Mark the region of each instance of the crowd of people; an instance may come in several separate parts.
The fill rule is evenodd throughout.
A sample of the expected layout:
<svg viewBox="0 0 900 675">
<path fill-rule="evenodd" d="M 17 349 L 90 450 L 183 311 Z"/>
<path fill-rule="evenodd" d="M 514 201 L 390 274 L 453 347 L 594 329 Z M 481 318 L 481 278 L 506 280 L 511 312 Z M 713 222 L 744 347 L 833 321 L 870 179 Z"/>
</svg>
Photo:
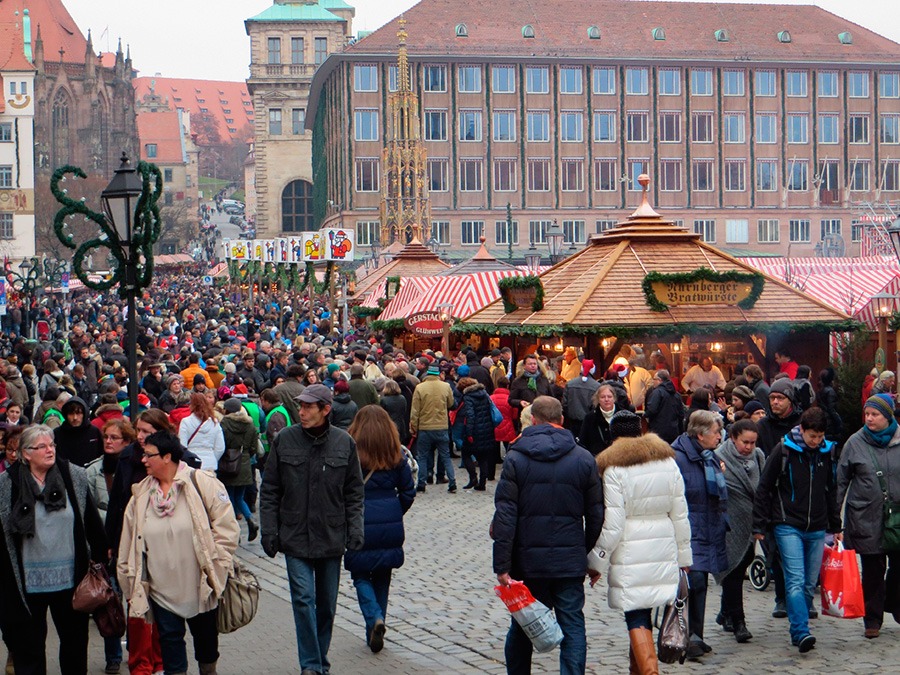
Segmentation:
<svg viewBox="0 0 900 675">
<path fill-rule="evenodd" d="M 500 585 L 523 579 L 537 599 L 552 608 L 565 636 L 559 650 L 561 673 L 581 673 L 586 668 L 585 579 L 607 582 L 609 606 L 623 613 L 630 639 L 630 672 L 657 673 L 650 611 L 673 600 L 681 573 L 689 578 L 690 657 L 700 659 L 712 650 L 704 639 L 710 574 L 722 590 L 716 623 L 745 644 L 758 617 L 745 616 L 742 597 L 743 579 L 760 540 L 769 557 L 776 588 L 773 616 L 787 618 L 791 641 L 804 654 L 816 644 L 808 621 L 818 615 L 813 600 L 825 539 L 842 540 L 861 555 L 866 638 L 878 638 L 885 611 L 900 619 L 900 554 L 882 547 L 884 494 L 900 490 L 900 438 L 889 379 L 875 378 L 863 412 L 865 424 L 839 448 L 846 426 L 838 413 L 833 370 L 824 370 L 813 388 L 809 368 L 796 364 L 785 350 L 777 354 L 780 373 L 769 381 L 757 363 L 737 368 L 729 381 L 707 355 L 679 377 L 658 358 L 625 344 L 605 374 L 573 347 L 558 356 L 498 349 L 407 352 L 361 325 L 340 336 L 325 305 L 306 305 L 292 293 L 263 293 L 252 308 L 224 288 L 200 286 L 192 274 L 162 274 L 138 303 L 138 410 L 130 410 L 123 308 L 114 295 L 84 294 L 75 298 L 64 321 L 48 306 L 35 309 L 57 329 L 30 341 L 19 336 L 21 314 L 6 317 L 0 344 L 0 411 L 3 457 L 0 467 L 0 625 L 10 655 L 8 673 L 46 672 L 47 609 L 59 634 L 62 673 L 87 672 L 88 616 L 72 610 L 71 598 L 91 561 L 106 563 L 127 606 L 127 656 L 116 638 L 105 640 L 106 671 L 187 673 L 186 630 L 190 630 L 200 673 L 215 674 L 219 657 L 216 613 L 238 545 L 259 539 L 266 555 L 285 555 L 301 672 L 326 674 L 342 564 L 352 578 L 372 653 L 384 647 L 392 572 L 404 564 L 404 516 L 426 490 L 485 492 L 494 480 L 493 566 Z M 530 673 L 532 643 L 513 620 L 504 646 L 509 673 Z"/>
</svg>

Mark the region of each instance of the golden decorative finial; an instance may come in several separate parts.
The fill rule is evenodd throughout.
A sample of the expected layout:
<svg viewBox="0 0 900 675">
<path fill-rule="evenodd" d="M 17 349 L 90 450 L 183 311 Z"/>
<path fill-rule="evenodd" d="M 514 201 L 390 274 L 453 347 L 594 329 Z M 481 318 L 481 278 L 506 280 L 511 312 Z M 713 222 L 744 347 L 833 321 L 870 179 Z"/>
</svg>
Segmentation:
<svg viewBox="0 0 900 675">
<path fill-rule="evenodd" d="M 405 46 L 408 35 L 406 29 L 407 22 L 402 14 L 398 22 L 399 28 L 397 35 L 401 46 Z"/>
<path fill-rule="evenodd" d="M 638 182 L 642 187 L 642 200 L 640 205 L 637 210 L 633 213 L 631 217 L 654 217 L 658 218 L 661 216 L 650 206 L 648 197 L 649 197 L 648 191 L 650 182 L 650 178 L 648 174 L 644 173 L 639 175 Z"/>
</svg>

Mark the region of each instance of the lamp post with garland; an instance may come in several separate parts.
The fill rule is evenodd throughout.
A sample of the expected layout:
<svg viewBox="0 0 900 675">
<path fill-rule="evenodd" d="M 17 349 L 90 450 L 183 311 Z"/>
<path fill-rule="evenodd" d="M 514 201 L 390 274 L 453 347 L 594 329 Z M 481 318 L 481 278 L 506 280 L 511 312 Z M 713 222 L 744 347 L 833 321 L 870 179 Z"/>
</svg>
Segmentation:
<svg viewBox="0 0 900 675">
<path fill-rule="evenodd" d="M 41 269 L 39 257 L 24 258 L 18 266 L 20 271 L 16 272 L 8 263 L 5 270 L 7 280 L 10 285 L 23 299 L 23 317 L 22 334 L 26 339 L 30 337 L 30 319 L 32 300 L 41 283 Z"/>
<path fill-rule="evenodd" d="M 133 417 L 138 409 L 136 297 L 142 289 L 149 287 L 153 273 L 153 246 L 159 237 L 161 220 L 157 202 L 162 192 L 162 174 L 157 166 L 142 161 L 133 169 L 127 154 L 123 152 L 120 165 L 109 184 L 101 193 L 103 213 L 94 212 L 87 207 L 84 199 L 75 200 L 67 196 L 67 190 L 59 188 L 69 173 L 77 178 L 87 178 L 86 174 L 80 168 L 69 165 L 58 168 L 51 179 L 51 190 L 55 198 L 62 206 L 54 218 L 54 232 L 64 246 L 75 251 L 72 261 L 73 272 L 86 287 L 101 292 L 118 286 L 118 295 L 127 301 L 126 337 L 129 377 L 129 414 Z M 79 215 L 95 224 L 99 230 L 95 237 L 79 245 L 68 228 L 67 218 Z M 97 281 L 90 279 L 85 265 L 92 252 L 104 250 L 110 263 L 110 274 L 108 278 Z"/>
</svg>

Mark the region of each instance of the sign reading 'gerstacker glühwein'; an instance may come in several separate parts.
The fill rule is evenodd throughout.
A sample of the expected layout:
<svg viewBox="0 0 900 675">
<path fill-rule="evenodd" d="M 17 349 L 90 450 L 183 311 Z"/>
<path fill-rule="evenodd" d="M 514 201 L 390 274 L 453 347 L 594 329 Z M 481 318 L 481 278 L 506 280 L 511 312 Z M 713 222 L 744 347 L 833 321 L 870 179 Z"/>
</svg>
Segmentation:
<svg viewBox="0 0 900 675">
<path fill-rule="evenodd" d="M 417 335 L 424 337 L 435 337 L 443 335 L 444 323 L 440 312 L 421 312 L 413 314 L 406 318 L 404 324 L 407 330 Z"/>
</svg>

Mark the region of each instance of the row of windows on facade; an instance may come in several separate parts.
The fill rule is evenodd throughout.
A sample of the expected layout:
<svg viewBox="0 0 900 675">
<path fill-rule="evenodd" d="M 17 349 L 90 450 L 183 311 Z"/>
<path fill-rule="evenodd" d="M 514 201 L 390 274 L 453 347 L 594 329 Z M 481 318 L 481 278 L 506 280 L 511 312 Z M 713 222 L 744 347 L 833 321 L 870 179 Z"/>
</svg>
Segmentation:
<svg viewBox="0 0 900 675">
<path fill-rule="evenodd" d="M 282 46 L 282 39 L 278 37 L 267 37 L 267 65 L 280 65 L 285 63 Z M 290 64 L 297 65 L 308 63 L 305 52 L 305 37 L 289 37 L 290 53 Z M 326 37 L 314 37 L 313 42 L 314 49 L 313 54 L 313 63 L 317 66 L 324 62 L 328 55 L 328 41 Z"/>
<path fill-rule="evenodd" d="M 156 158 L 158 153 L 158 148 L 157 144 L 145 144 L 145 153 L 148 159 Z M 169 183 L 173 181 L 173 169 L 169 168 L 163 168 L 163 183 Z M 192 187 L 192 178 L 190 174 L 186 174 L 185 179 L 185 183 L 186 187 Z"/>
<path fill-rule="evenodd" d="M 811 168 L 811 161 L 804 159 L 786 159 L 784 180 L 779 171 L 780 160 L 772 158 L 755 158 L 755 175 L 750 185 L 747 159 L 725 159 L 721 165 L 721 175 L 717 181 L 717 160 L 709 158 L 691 159 L 689 166 L 690 189 L 694 192 L 714 192 L 721 185 L 726 192 L 775 192 L 783 188 L 793 192 L 806 192 L 811 188 L 819 191 L 820 203 L 826 206 L 840 202 L 842 188 L 855 192 L 870 192 L 873 188 L 889 192 L 900 192 L 900 159 L 881 160 L 874 181 L 872 176 L 873 164 L 871 160 L 853 159 L 849 163 L 845 181 L 841 182 L 841 161 L 837 159 L 821 159 Z M 525 162 L 527 192 L 550 192 L 556 178 L 561 192 L 585 192 L 585 158 L 567 158 L 559 160 L 558 175 L 554 178 L 551 158 L 528 158 Z M 625 159 L 624 173 L 620 169 L 620 161 L 614 158 L 595 158 L 592 163 L 591 184 L 587 189 L 599 192 L 618 192 L 623 186 L 632 191 L 641 191 L 637 178 L 643 173 L 651 173 L 652 162 L 646 158 Z M 521 188 L 518 179 L 521 164 L 517 158 L 497 158 L 491 161 L 491 187 L 494 192 L 516 192 Z M 486 160 L 479 158 L 459 159 L 457 173 L 457 189 L 461 192 L 483 192 Z M 659 159 L 654 174 L 662 192 L 684 192 L 685 161 L 681 159 Z M 376 193 L 381 191 L 381 158 L 355 158 L 355 191 Z M 428 188 L 431 193 L 450 192 L 450 160 L 446 158 L 429 158 L 427 162 Z"/>
<path fill-rule="evenodd" d="M 283 110 L 279 108 L 270 108 L 268 111 L 268 131 L 269 135 L 281 135 L 284 133 L 283 120 Z M 305 130 L 305 109 L 299 108 L 290 109 L 291 119 L 290 133 L 293 135 L 302 135 Z"/>
<path fill-rule="evenodd" d="M 716 90 L 714 68 L 689 68 L 689 95 L 694 96 L 713 96 Z M 579 95 L 584 93 L 584 68 L 576 66 L 559 66 L 558 71 L 558 93 Z M 719 87 L 723 96 L 746 96 L 748 70 L 722 68 Z M 682 68 L 659 67 L 657 71 L 657 92 L 661 95 L 681 95 L 685 75 Z M 646 67 L 625 67 L 624 72 L 625 93 L 631 95 L 648 95 L 650 91 L 650 69 Z M 611 95 L 617 92 L 617 68 L 596 66 L 591 69 L 592 90 L 595 95 Z M 550 66 L 530 66 L 525 68 L 525 92 L 531 94 L 550 94 Z M 516 66 L 496 65 L 491 67 L 491 92 L 496 93 L 516 93 Z M 377 92 L 379 87 L 378 64 L 354 64 L 354 89 L 358 92 Z M 783 81 L 784 93 L 790 97 L 807 97 L 809 93 L 810 70 L 785 70 Z M 483 66 L 457 66 L 457 91 L 461 93 L 481 93 Z M 447 92 L 447 65 L 423 65 L 422 86 L 424 92 Z M 846 75 L 845 94 L 852 98 L 869 98 L 871 73 L 867 71 L 848 71 Z M 814 72 L 816 80 L 816 96 L 821 98 L 838 97 L 840 90 L 840 72 L 823 70 Z M 753 96 L 772 97 L 777 95 L 777 70 L 753 70 Z M 879 93 L 882 98 L 900 98 L 900 72 L 878 72 Z M 398 89 L 398 66 L 389 66 L 388 87 L 392 92 Z"/>
<path fill-rule="evenodd" d="M 520 245 L 520 229 L 518 220 L 499 220 L 494 220 L 493 238 L 487 240 L 498 246 Z M 746 219 L 726 219 L 725 224 L 725 244 L 750 244 L 750 221 Z M 459 241 L 461 245 L 479 245 L 482 236 L 487 237 L 484 220 L 464 220 L 459 223 Z M 756 224 L 756 243 L 775 244 L 781 242 L 781 227 L 779 219 L 757 219 Z M 356 221 L 356 239 L 359 246 L 371 246 L 380 245 L 380 221 Z M 586 243 L 586 220 L 562 220 L 565 245 L 573 246 Z M 788 225 L 788 235 L 790 243 L 812 243 L 811 219 L 790 219 Z M 528 245 L 538 245 L 547 243 L 547 231 L 552 224 L 553 220 L 541 219 L 528 221 Z M 718 222 L 714 219 L 694 219 L 692 228 L 706 243 L 716 243 Z M 452 223 L 446 220 L 431 220 L 431 236 L 441 245 L 452 245 Z M 831 235 L 842 236 L 842 219 L 820 219 L 820 241 Z M 595 220 L 595 233 L 601 233 L 614 227 L 618 221 L 611 219 Z M 851 227 L 852 242 L 861 241 L 863 225 L 855 223 Z M 678 227 L 684 227 L 684 220 L 674 220 Z"/>
<path fill-rule="evenodd" d="M 649 111 L 628 111 L 624 113 L 624 130 L 619 130 L 619 117 L 617 111 L 605 110 L 592 113 L 588 134 L 595 143 L 615 143 L 622 132 L 627 142 L 649 142 L 654 133 L 660 143 L 680 143 L 688 139 L 693 143 L 712 143 L 719 139 L 725 143 L 744 144 L 750 136 L 758 144 L 775 144 L 779 142 L 780 116 L 774 113 L 757 113 L 753 115 L 751 131 L 748 135 L 748 115 L 743 112 L 723 112 L 717 124 L 715 113 L 708 111 L 692 111 L 688 130 L 686 116 L 680 111 L 662 111 L 653 130 Z M 842 126 L 846 142 L 853 144 L 867 144 L 871 142 L 871 114 L 848 114 L 843 121 L 839 113 L 819 113 L 814 118 L 808 113 L 797 112 L 784 115 L 784 139 L 790 144 L 806 144 L 810 142 L 811 119 L 814 126 L 816 141 L 821 144 L 840 144 Z M 484 137 L 484 115 L 482 109 L 463 109 L 458 112 L 457 139 L 463 142 L 481 142 Z M 514 110 L 496 110 L 492 112 L 490 134 L 494 142 L 518 142 L 518 113 Z M 558 140 L 565 143 L 584 143 L 586 114 L 582 111 L 563 111 L 559 113 Z M 448 110 L 425 109 L 422 114 L 422 136 L 425 141 L 443 142 L 448 140 Z M 525 111 L 526 141 L 533 143 L 549 143 L 552 139 L 549 110 Z M 354 140 L 361 141 L 380 141 L 379 110 L 357 109 L 354 113 Z M 900 144 L 900 114 L 884 113 L 879 115 L 879 141 L 884 144 Z M 280 134 L 282 114 L 280 109 L 270 109 L 269 134 Z M 305 116 L 305 110 L 293 110 L 293 134 L 302 133 Z"/>
</svg>

